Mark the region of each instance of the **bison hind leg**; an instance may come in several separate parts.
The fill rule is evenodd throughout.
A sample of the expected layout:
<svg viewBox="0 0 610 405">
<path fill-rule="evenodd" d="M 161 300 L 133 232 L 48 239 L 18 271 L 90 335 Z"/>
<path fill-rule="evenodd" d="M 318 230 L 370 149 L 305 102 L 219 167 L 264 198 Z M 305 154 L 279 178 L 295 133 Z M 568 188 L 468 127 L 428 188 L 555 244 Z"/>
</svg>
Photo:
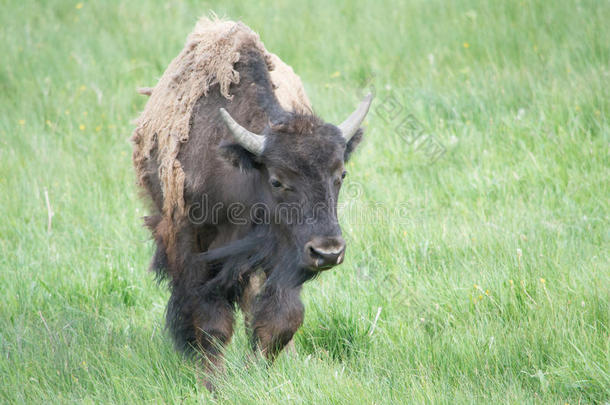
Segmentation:
<svg viewBox="0 0 610 405">
<path fill-rule="evenodd" d="M 169 274 L 169 262 L 165 246 L 162 240 L 162 236 L 160 230 L 162 219 L 161 215 L 157 214 L 144 217 L 144 224 L 153 234 L 155 245 L 154 244 L 155 251 L 148 269 L 154 272 L 158 281 L 166 279 Z"/>
<path fill-rule="evenodd" d="M 155 273 L 156 277 L 159 281 L 166 279 L 169 273 L 169 265 L 168 258 L 166 252 L 165 247 L 161 241 L 156 241 L 155 248 L 155 252 L 151 261 L 150 265 L 150 269 Z"/>
</svg>

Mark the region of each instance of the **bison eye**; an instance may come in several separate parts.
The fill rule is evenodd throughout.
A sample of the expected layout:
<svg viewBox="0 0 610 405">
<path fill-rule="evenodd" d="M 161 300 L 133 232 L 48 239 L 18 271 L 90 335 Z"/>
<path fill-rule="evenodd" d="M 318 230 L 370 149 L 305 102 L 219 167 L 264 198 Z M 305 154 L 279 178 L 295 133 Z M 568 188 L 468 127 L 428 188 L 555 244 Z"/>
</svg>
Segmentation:
<svg viewBox="0 0 610 405">
<path fill-rule="evenodd" d="M 270 183 L 274 188 L 278 188 L 282 187 L 282 183 L 276 179 L 272 179 L 271 178 Z"/>
<path fill-rule="evenodd" d="M 347 173 L 347 171 L 343 171 L 341 175 L 341 178 L 344 179 L 346 177 Z"/>
</svg>

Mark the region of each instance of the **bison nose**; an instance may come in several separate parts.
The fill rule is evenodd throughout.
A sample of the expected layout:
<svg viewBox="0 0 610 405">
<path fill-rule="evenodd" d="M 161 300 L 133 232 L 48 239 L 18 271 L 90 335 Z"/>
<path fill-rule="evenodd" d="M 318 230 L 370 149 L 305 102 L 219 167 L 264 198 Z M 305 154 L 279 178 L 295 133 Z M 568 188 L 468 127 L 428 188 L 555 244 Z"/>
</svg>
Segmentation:
<svg viewBox="0 0 610 405">
<path fill-rule="evenodd" d="M 338 264 L 342 263 L 344 256 L 346 244 L 342 237 L 322 238 L 317 237 L 308 242 L 305 246 L 305 261 L 309 267 L 318 270 L 325 270 Z"/>
</svg>

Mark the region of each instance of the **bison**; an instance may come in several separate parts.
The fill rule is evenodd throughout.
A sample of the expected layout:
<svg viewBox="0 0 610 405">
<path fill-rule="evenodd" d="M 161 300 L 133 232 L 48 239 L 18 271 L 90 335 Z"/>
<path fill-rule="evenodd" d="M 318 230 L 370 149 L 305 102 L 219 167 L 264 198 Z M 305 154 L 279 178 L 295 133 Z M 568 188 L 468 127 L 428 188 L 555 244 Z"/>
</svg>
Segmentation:
<svg viewBox="0 0 610 405">
<path fill-rule="evenodd" d="M 243 312 L 252 347 L 271 360 L 288 344 L 303 321 L 304 309 L 300 296 L 303 283 L 325 270 L 342 263 L 346 247 L 337 218 L 337 198 L 346 173 L 344 165 L 362 138 L 361 124 L 371 104 L 372 96 L 368 95 L 348 118 L 338 126 L 324 122 L 314 114 L 298 76 L 276 56 L 267 52 L 257 35 L 242 23 L 202 19 L 188 39 L 185 48 L 171 64 L 154 88 L 142 91 L 150 96 L 132 137 L 134 148 L 133 159 L 140 186 L 153 211 L 144 221 L 152 233 L 156 248 L 150 267 L 162 278 L 168 279 L 171 293 L 166 312 L 166 323 L 177 347 L 186 352 L 203 354 L 206 371 L 211 372 L 222 364 L 222 347 L 230 341 L 233 332 L 234 312 L 238 305 Z"/>
</svg>

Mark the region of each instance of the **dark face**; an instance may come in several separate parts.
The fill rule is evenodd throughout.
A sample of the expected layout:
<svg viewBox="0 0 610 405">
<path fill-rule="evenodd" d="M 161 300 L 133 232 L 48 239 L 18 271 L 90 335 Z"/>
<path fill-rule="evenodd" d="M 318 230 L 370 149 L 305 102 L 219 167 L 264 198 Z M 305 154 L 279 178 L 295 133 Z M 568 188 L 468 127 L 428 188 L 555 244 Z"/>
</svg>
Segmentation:
<svg viewBox="0 0 610 405">
<path fill-rule="evenodd" d="M 259 159 L 262 166 L 261 171 L 271 215 L 271 223 L 299 253 L 302 266 L 315 270 L 324 270 L 341 263 L 345 253 L 345 242 L 341 236 L 341 231 L 337 218 L 337 202 L 340 189 L 346 174 L 344 166 L 346 143 L 337 127 L 329 124 L 316 123 L 309 134 L 298 134 L 286 132 L 292 128 L 279 127 L 269 128 L 265 150 Z"/>
<path fill-rule="evenodd" d="M 255 186 L 252 205 L 263 204 L 276 242 L 295 252 L 295 259 L 303 267 L 312 270 L 324 270 L 341 263 L 345 253 L 345 245 L 337 219 L 337 204 L 338 196 L 345 174 L 344 163 L 362 138 L 361 125 L 370 107 L 373 96 L 368 94 L 352 114 L 338 126 L 325 123 L 313 115 L 274 110 L 275 118 L 261 134 L 252 133 L 236 122 L 224 108 L 219 108 L 219 118 L 224 122 L 237 144 L 221 145 L 221 153 L 242 171 L 249 169 L 257 171 L 257 181 L 250 184 Z"/>
<path fill-rule="evenodd" d="M 245 152 L 238 144 L 224 147 L 224 155 L 243 170 L 247 168 L 258 172 L 259 182 L 255 204 L 264 206 L 265 223 L 269 223 L 279 242 L 294 253 L 301 266 L 313 270 L 324 270 L 341 263 L 345 253 L 345 245 L 337 218 L 337 202 L 340 189 L 346 174 L 344 163 L 361 138 L 360 131 L 347 142 L 338 127 L 323 122 L 313 116 L 291 115 L 287 122 L 271 125 L 263 133 L 265 141 L 261 152 L 256 155 Z"/>
</svg>

